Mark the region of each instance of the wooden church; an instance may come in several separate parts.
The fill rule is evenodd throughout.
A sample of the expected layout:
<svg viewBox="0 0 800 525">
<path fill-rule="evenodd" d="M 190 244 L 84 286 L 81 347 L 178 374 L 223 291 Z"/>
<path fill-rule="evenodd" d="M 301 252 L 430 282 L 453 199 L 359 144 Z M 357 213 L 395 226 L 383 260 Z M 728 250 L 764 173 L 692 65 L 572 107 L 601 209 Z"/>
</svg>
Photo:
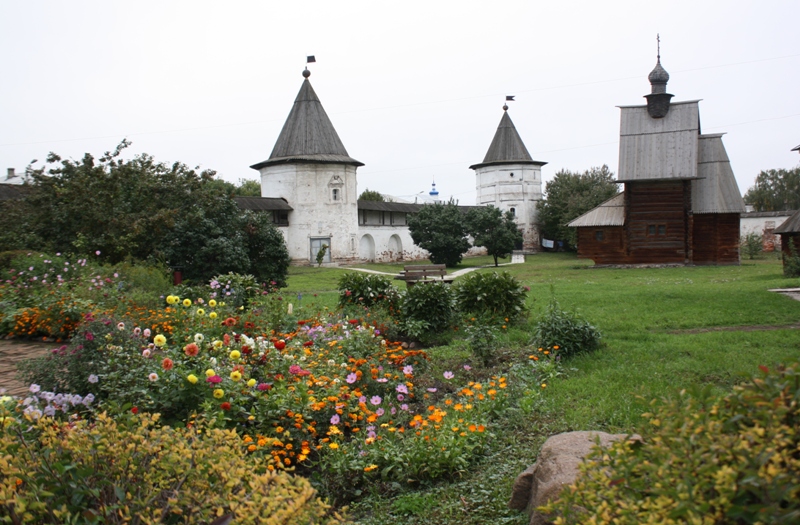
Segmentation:
<svg viewBox="0 0 800 525">
<path fill-rule="evenodd" d="M 698 100 L 671 102 L 673 96 L 665 89 L 670 76 L 661 65 L 659 55 L 655 67 L 648 77 L 652 88 L 645 105 L 621 106 L 621 117 L 618 182 L 624 183 L 624 191 L 572 221 L 569 226 L 577 228 L 578 256 L 591 259 L 598 265 L 681 264 L 692 265 L 739 264 L 740 215 L 745 208 L 720 134 L 701 134 Z"/>
</svg>

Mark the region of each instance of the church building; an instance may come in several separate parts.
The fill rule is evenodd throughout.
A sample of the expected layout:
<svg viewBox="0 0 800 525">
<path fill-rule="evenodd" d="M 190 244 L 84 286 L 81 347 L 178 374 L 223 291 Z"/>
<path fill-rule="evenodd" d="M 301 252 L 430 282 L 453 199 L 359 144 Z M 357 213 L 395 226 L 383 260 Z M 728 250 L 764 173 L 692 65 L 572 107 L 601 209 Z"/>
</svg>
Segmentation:
<svg viewBox="0 0 800 525">
<path fill-rule="evenodd" d="M 358 201 L 357 171 L 364 164 L 349 155 L 309 81 L 310 72 L 307 68 L 303 73 L 304 80 L 290 112 L 269 158 L 252 166 L 261 176 L 261 197 L 236 197 L 240 207 L 271 214 L 274 222 L 284 236 L 293 264 L 313 264 L 321 248 L 326 247 L 323 262 L 341 264 L 369 261 L 389 261 L 425 259 L 429 253 L 414 244 L 407 226 L 407 218 L 425 205 L 399 202 Z M 541 198 L 541 166 L 546 163 L 532 160 L 504 107 L 503 117 L 484 161 L 471 167 L 476 171 L 479 205 L 491 204 L 515 214 L 525 239 L 524 248 L 534 252 L 538 244 L 538 234 L 535 227 L 536 207 Z M 481 249 L 473 248 L 471 253 L 479 253 Z"/>
<path fill-rule="evenodd" d="M 671 102 L 672 95 L 665 91 L 669 76 L 662 66 L 659 55 L 656 66 L 650 74 L 651 93 L 645 96 L 647 105 L 621 106 L 621 118 L 618 181 L 625 184 L 624 191 L 569 223 L 578 232 L 578 256 L 592 259 L 597 264 L 739 264 L 740 215 L 745 209 L 722 139 L 722 134 L 701 134 L 698 100 Z"/>
</svg>

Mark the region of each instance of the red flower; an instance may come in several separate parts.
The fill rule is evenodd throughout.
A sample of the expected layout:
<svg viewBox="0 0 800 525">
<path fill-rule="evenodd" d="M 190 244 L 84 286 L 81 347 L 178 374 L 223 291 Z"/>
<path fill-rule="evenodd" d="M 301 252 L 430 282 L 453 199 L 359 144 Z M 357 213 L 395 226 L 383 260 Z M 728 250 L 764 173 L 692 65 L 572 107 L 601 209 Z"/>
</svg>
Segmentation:
<svg viewBox="0 0 800 525">
<path fill-rule="evenodd" d="M 164 358 L 162 362 L 162 368 L 166 371 L 170 370 L 173 368 L 174 364 L 172 360 L 168 358 Z"/>
<path fill-rule="evenodd" d="M 255 324 L 253 322 L 249 322 L 249 321 L 244 323 L 244 328 L 247 330 L 251 330 L 255 328 Z"/>
<path fill-rule="evenodd" d="M 241 350 L 242 353 L 246 355 L 250 354 L 252 351 L 252 350 L 249 346 L 245 345 L 242 345 Z"/>
<path fill-rule="evenodd" d="M 217 384 L 222 382 L 222 378 L 218 375 L 214 375 L 209 377 L 206 379 L 207 382 L 213 384 Z"/>
<path fill-rule="evenodd" d="M 353 325 L 355 325 L 359 323 L 359 320 L 357 319 L 350 319 L 348 322 Z"/>
<path fill-rule="evenodd" d="M 131 412 L 134 414 L 138 414 L 139 410 L 138 407 L 135 406 L 131 408 Z"/>
<path fill-rule="evenodd" d="M 223 342 L 225 346 L 228 346 L 230 343 L 230 337 L 228 334 L 224 334 L 223 337 Z"/>
<path fill-rule="evenodd" d="M 230 410 L 231 408 L 231 406 L 229 402 L 224 402 L 221 404 L 221 408 L 226 411 Z"/>
<path fill-rule="evenodd" d="M 282 340 L 279 340 L 274 343 L 274 347 L 278 350 L 280 350 L 284 349 L 286 345 L 285 341 L 281 339 Z"/>
<path fill-rule="evenodd" d="M 225 326 L 230 327 L 235 326 L 237 322 L 235 318 L 230 317 L 226 319 L 225 319 L 222 324 Z"/>
<path fill-rule="evenodd" d="M 192 357 L 197 355 L 199 351 L 199 347 L 194 343 L 187 344 L 184 348 L 185 355 Z"/>
<path fill-rule="evenodd" d="M 267 391 L 271 389 L 272 388 L 272 384 L 270 383 L 260 383 L 259 385 L 258 383 L 257 389 L 260 391 Z"/>
<path fill-rule="evenodd" d="M 307 342 L 303 343 L 303 346 L 308 347 L 315 345 L 313 341 L 305 341 Z"/>
<path fill-rule="evenodd" d="M 304 320 L 300 320 L 296 323 L 301 326 L 305 324 L 307 322 Z"/>
</svg>

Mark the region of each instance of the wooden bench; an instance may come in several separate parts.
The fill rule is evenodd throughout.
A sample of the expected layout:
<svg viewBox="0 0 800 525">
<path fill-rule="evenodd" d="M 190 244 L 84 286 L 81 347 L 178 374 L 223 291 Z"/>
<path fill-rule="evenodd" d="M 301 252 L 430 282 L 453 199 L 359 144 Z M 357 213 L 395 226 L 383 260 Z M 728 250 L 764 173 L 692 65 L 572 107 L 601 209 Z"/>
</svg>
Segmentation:
<svg viewBox="0 0 800 525">
<path fill-rule="evenodd" d="M 404 266 L 404 270 L 394 279 L 406 281 L 408 287 L 412 286 L 417 283 L 431 283 L 442 282 L 448 284 L 452 283 L 454 278 L 447 275 L 445 264 L 432 264 L 430 265 L 412 265 Z"/>
</svg>

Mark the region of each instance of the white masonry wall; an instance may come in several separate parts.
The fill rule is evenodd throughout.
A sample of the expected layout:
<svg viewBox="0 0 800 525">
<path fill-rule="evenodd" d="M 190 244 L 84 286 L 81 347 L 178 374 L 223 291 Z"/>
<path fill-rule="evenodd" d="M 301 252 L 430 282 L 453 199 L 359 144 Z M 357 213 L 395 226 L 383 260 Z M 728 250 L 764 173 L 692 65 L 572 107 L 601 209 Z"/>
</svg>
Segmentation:
<svg viewBox="0 0 800 525">
<path fill-rule="evenodd" d="M 329 244 L 330 263 L 346 263 L 355 261 L 358 257 L 356 167 L 351 165 L 306 163 L 302 164 L 279 164 L 261 168 L 261 192 L 263 197 L 284 198 L 294 210 L 289 213 L 289 226 L 279 228 L 284 234 L 293 264 L 309 264 L 315 262 L 317 248 L 321 243 Z"/>
<path fill-rule="evenodd" d="M 537 208 L 542 199 L 542 189 L 541 166 L 530 164 L 505 164 L 480 167 L 476 171 L 477 205 L 493 205 L 504 212 L 514 209 L 516 220 L 519 227 L 523 234 L 523 250 L 531 252 L 538 251 L 540 242 L 539 233 L 537 226 Z"/>
</svg>

